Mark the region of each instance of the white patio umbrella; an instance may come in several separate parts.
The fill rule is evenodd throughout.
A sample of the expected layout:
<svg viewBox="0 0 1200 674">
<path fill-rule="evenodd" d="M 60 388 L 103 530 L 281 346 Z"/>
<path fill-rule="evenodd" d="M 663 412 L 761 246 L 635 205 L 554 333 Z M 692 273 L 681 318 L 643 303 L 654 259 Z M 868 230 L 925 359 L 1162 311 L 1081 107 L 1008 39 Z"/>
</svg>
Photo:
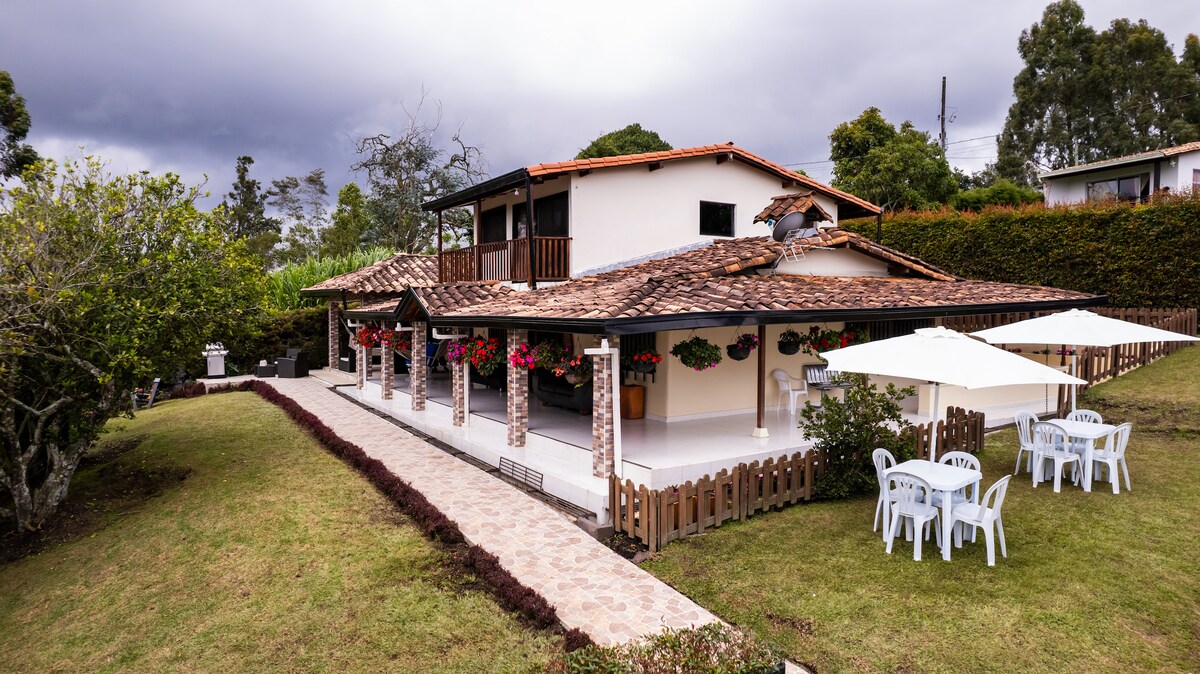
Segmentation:
<svg viewBox="0 0 1200 674">
<path fill-rule="evenodd" d="M 949 384 L 971 389 L 1020 384 L 1077 384 L 1083 381 L 1063 372 L 992 346 L 961 333 L 942 327 L 917 329 L 913 334 L 850 346 L 822 353 L 831 371 L 869 374 L 923 380 L 934 383 L 934 425 L 940 418 L 939 400 L 940 384 Z M 930 449 L 930 461 L 936 460 L 936 435 Z"/>
<path fill-rule="evenodd" d="M 1073 309 L 1066 311 L 971 333 L 993 344 L 1051 344 L 1070 345 L 1072 352 L 1080 346 L 1110 347 L 1121 344 L 1163 341 L 1197 341 L 1196 337 L 1102 316 L 1086 310 Z M 1071 374 L 1076 373 L 1076 355 L 1071 353 Z M 1076 388 L 1072 386 L 1071 409 L 1075 409 Z"/>
</svg>

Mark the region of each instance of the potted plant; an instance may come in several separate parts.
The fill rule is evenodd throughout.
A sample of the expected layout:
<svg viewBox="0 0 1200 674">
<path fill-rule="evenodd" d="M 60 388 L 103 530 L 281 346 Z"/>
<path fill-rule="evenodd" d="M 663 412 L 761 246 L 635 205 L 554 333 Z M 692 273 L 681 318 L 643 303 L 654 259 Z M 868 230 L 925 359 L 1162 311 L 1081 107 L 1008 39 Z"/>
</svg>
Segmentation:
<svg viewBox="0 0 1200 674">
<path fill-rule="evenodd" d="M 453 364 L 459 365 L 468 360 L 471 348 L 472 340 L 468 339 L 458 339 L 450 342 L 447 346 L 447 360 Z"/>
<path fill-rule="evenodd" d="M 865 331 L 848 329 L 838 331 L 829 329 L 823 330 L 818 326 L 814 325 L 810 329 L 808 334 L 802 336 L 803 349 L 805 353 L 819 356 L 820 352 L 828 351 L 863 342 L 868 341 L 868 337 Z"/>
<path fill-rule="evenodd" d="M 676 356 L 684 365 L 697 371 L 702 371 L 714 367 L 722 361 L 721 349 L 702 337 L 693 337 L 673 345 L 670 354 Z"/>
<path fill-rule="evenodd" d="M 560 360 L 558 364 L 552 370 L 556 376 L 560 376 L 577 388 L 585 384 L 593 378 L 593 365 L 590 357 L 583 354 L 575 354 L 566 356 Z"/>
<path fill-rule="evenodd" d="M 652 349 L 645 349 L 624 357 L 623 359 L 626 369 L 641 374 L 650 374 L 655 372 L 658 363 L 662 361 L 662 356 Z"/>
<path fill-rule="evenodd" d="M 378 339 L 380 346 L 394 350 L 411 351 L 411 338 L 405 333 L 389 328 L 385 328 L 378 331 Z"/>
<path fill-rule="evenodd" d="M 747 333 L 739 335 L 732 344 L 727 345 L 726 350 L 730 358 L 737 361 L 745 360 L 756 347 L 760 344 L 757 335 Z"/>
<path fill-rule="evenodd" d="M 802 345 L 802 336 L 796 331 L 789 328 L 782 332 L 777 343 L 778 350 L 781 354 L 788 355 L 794 355 L 798 353 Z"/>
</svg>

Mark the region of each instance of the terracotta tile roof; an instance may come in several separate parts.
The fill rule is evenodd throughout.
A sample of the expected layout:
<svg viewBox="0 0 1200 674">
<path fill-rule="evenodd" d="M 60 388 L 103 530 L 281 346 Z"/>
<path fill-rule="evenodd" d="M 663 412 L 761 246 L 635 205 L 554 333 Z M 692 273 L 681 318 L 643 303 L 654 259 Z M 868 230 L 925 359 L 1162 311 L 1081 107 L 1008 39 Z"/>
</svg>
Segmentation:
<svg viewBox="0 0 1200 674">
<path fill-rule="evenodd" d="M 445 284 L 411 287 L 412 294 L 417 298 L 430 314 L 439 314 L 503 298 L 516 292 L 512 288 L 497 281 Z"/>
<path fill-rule="evenodd" d="M 402 253 L 354 271 L 334 277 L 299 291 L 304 295 L 333 295 L 344 291 L 351 296 L 394 296 L 402 294 L 409 286 L 434 284 L 438 282 L 438 264 L 436 256 L 419 255 Z"/>
<path fill-rule="evenodd" d="M 885 277 L 832 277 L 789 275 L 761 275 L 753 272 L 772 263 L 780 254 L 781 245 L 765 238 L 732 239 L 661 260 L 652 261 L 534 291 L 516 292 L 486 302 L 435 313 L 448 317 L 490 317 L 568 319 L 615 319 L 733 311 L 812 311 L 840 309 L 873 310 L 891 308 L 945 307 L 1090 299 L 1092 295 L 1052 288 L 964 280 L 849 232 L 834 228 L 821 231 L 811 245 L 847 246 L 891 262 L 909 275 Z"/>
<path fill-rule="evenodd" d="M 754 218 L 753 222 L 764 222 L 770 220 L 778 221 L 784 216 L 797 211 L 812 215 L 816 221 L 831 221 L 832 219 L 811 197 L 812 192 L 801 192 L 773 197 L 772 203 L 768 206 Z"/>
<path fill-rule="evenodd" d="M 360 304 L 359 306 L 347 309 L 347 314 L 365 313 L 390 313 L 395 311 L 402 299 L 403 298 L 392 298 L 384 300 Z"/>
<path fill-rule="evenodd" d="M 525 168 L 531 177 L 544 177 L 563 174 L 575 171 L 645 164 L 698 157 L 716 156 L 726 154 L 738 160 L 832 197 L 855 205 L 872 214 L 880 212 L 879 207 L 867 201 L 819 182 L 750 152 L 730 142 L 726 143 L 646 153 L 538 164 Z"/>
</svg>

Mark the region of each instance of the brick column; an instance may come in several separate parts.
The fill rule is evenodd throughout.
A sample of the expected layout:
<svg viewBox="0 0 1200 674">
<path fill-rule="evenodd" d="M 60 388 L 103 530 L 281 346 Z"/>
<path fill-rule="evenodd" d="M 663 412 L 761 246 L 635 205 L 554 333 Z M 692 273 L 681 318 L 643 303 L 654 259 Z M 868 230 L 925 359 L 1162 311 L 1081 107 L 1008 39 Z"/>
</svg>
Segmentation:
<svg viewBox="0 0 1200 674">
<path fill-rule="evenodd" d="M 426 322 L 413 322 L 412 345 L 412 364 L 410 368 L 410 374 L 412 405 L 412 411 L 425 411 L 427 388 L 426 337 Z"/>
<path fill-rule="evenodd" d="M 338 304 L 335 300 L 331 299 L 328 305 L 328 367 L 335 370 L 339 364 L 340 351 L 339 347 L 340 337 L 340 329 L 339 325 L 340 315 Z"/>
<path fill-rule="evenodd" d="M 452 423 L 456 426 L 463 426 L 465 414 L 465 386 L 469 385 L 469 377 L 467 369 L 471 366 L 466 361 L 460 364 L 450 363 L 452 383 Z"/>
<path fill-rule="evenodd" d="M 595 477 L 606 478 L 614 472 L 614 458 L 615 436 L 613 415 L 620 412 L 614 409 L 614 402 L 612 394 L 612 378 L 618 376 L 613 356 L 609 355 L 594 355 L 593 360 L 593 443 L 592 447 L 593 459 L 593 473 Z M 610 348 L 619 348 L 619 336 L 612 335 L 608 337 Z M 593 343 L 600 347 L 601 339 L 598 335 Z"/>
<path fill-rule="evenodd" d="M 514 367 L 509 363 L 507 370 L 507 415 L 508 445 L 515 447 L 524 447 L 528 426 L 528 370 Z M 528 338 L 526 330 L 509 330 L 507 349 L 503 357 L 507 360 L 508 356 L 519 344 L 525 342 Z"/>
<path fill-rule="evenodd" d="M 381 384 L 382 388 L 381 397 L 385 400 L 389 400 L 393 398 L 394 375 L 395 371 L 394 364 L 394 349 L 390 346 L 382 346 L 381 369 Z"/>
</svg>

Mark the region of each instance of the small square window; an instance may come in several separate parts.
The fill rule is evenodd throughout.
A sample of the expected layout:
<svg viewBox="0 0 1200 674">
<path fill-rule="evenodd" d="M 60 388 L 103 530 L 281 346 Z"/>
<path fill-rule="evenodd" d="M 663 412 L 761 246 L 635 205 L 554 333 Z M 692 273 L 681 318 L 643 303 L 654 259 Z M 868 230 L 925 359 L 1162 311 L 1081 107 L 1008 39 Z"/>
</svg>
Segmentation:
<svg viewBox="0 0 1200 674">
<path fill-rule="evenodd" d="M 700 225 L 699 230 L 701 235 L 730 237 L 734 236 L 734 213 L 735 205 L 716 202 L 700 201 Z"/>
</svg>

